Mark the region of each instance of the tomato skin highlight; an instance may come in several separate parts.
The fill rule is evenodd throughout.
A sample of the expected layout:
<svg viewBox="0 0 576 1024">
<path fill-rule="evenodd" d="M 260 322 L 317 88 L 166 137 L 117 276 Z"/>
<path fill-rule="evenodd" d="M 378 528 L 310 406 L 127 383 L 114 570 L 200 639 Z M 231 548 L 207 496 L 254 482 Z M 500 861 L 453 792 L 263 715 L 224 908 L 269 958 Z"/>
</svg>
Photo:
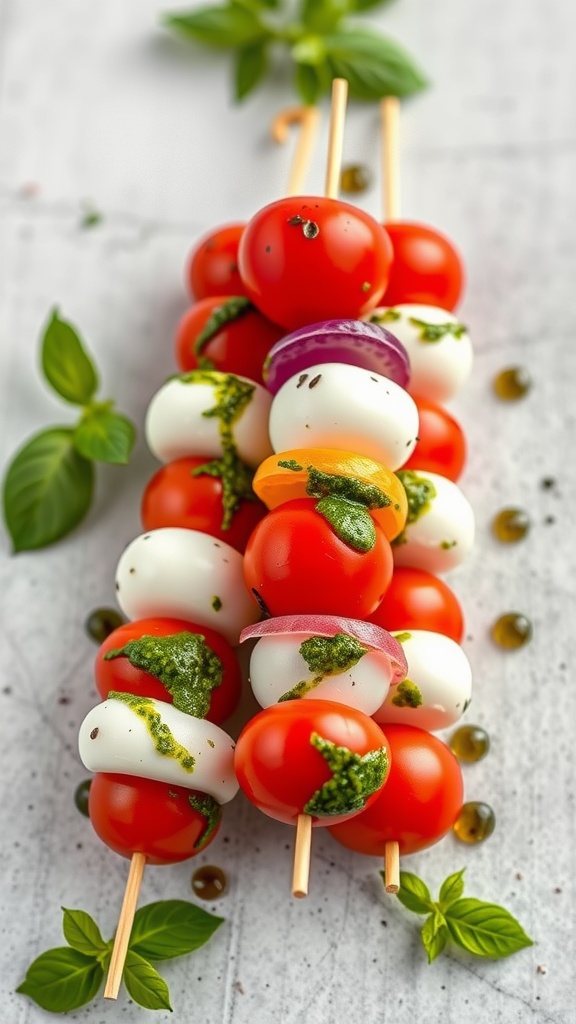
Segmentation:
<svg viewBox="0 0 576 1024">
<path fill-rule="evenodd" d="M 383 305 L 391 306 L 408 303 L 438 306 L 452 312 L 458 303 L 464 286 L 464 269 L 460 256 L 449 239 L 432 227 L 414 222 L 396 221 L 384 223 L 385 228 L 392 242 L 394 257 L 387 287 L 382 301 Z"/>
<path fill-rule="evenodd" d="M 266 507 L 258 500 L 243 500 L 233 515 L 229 528 L 222 529 L 224 511 L 222 500 L 223 489 L 221 479 L 205 474 L 194 475 L 194 470 L 210 461 L 204 457 L 188 457 L 166 464 L 159 469 L 147 484 L 143 494 L 141 506 L 141 519 L 144 532 L 164 527 L 179 527 L 201 531 L 229 544 L 242 553 L 253 530 L 266 513 Z"/>
<path fill-rule="evenodd" d="M 460 644 L 464 634 L 464 622 L 462 609 L 454 593 L 443 580 L 421 569 L 396 566 L 390 584 L 379 607 L 368 617 L 368 621 L 372 622 L 390 632 L 418 629 L 427 630 L 445 635 Z"/>
<path fill-rule="evenodd" d="M 245 227 L 245 223 L 233 223 L 216 229 L 203 237 L 190 254 L 186 270 L 186 283 L 192 298 L 200 299 L 210 296 L 218 295 L 222 296 L 245 295 L 245 290 L 238 271 L 238 250 L 239 242 Z"/>
<path fill-rule="evenodd" d="M 267 355 L 273 344 L 283 336 L 285 330 L 268 320 L 254 308 L 249 308 L 235 319 L 225 324 L 202 348 L 201 356 L 212 362 L 217 370 L 242 376 L 263 384 L 262 368 Z M 196 340 L 213 313 L 227 301 L 226 295 L 205 297 L 189 309 L 182 318 L 177 328 L 175 343 L 175 356 L 178 367 L 184 372 L 198 368 L 199 364 L 194 349 Z"/>
<path fill-rule="evenodd" d="M 342 615 L 350 618 L 365 619 L 377 608 L 390 582 L 393 568 L 392 551 L 381 527 L 375 522 L 376 543 L 370 552 L 363 554 L 350 547 L 335 534 L 331 526 L 316 509 L 316 499 L 302 498 L 287 502 L 268 513 L 258 524 L 248 542 L 244 559 L 244 574 L 248 589 L 257 592 L 271 615 L 310 614 Z"/>
<path fill-rule="evenodd" d="M 325 760 L 310 741 L 313 732 L 362 756 L 381 747 L 388 749 L 386 736 L 373 720 L 359 711 L 333 702 L 308 699 L 304 702 L 296 700 L 271 706 L 251 719 L 240 734 L 235 751 L 235 769 L 240 786 L 250 801 L 272 818 L 293 825 L 314 793 L 333 777 Z M 358 811 L 327 817 L 312 816 L 313 826 L 323 826 L 346 820 Z M 367 807 L 377 798 L 379 790 L 366 798 Z"/>
<path fill-rule="evenodd" d="M 413 396 L 418 409 L 419 419 L 418 440 L 415 448 L 407 462 L 403 464 L 403 469 L 425 470 L 437 473 L 456 483 L 462 473 L 466 459 L 466 443 L 463 431 L 458 422 L 439 404 L 417 396 Z"/>
<path fill-rule="evenodd" d="M 207 825 L 206 818 L 189 804 L 190 795 L 203 799 L 203 793 L 143 778 L 112 773 L 96 773 L 91 783 L 89 799 L 89 814 L 93 828 L 101 840 L 116 853 L 128 858 L 135 852 L 143 853 L 148 863 L 155 865 L 176 863 L 190 858 L 205 849 L 217 834 L 220 822 L 200 849 L 195 846 L 201 840 Z"/>
<path fill-rule="evenodd" d="M 218 725 L 231 715 L 239 701 L 241 689 L 241 673 L 235 653 L 226 639 L 212 629 L 179 619 L 157 617 L 127 622 L 111 633 L 99 648 L 96 656 L 94 669 L 96 686 L 102 699 L 106 700 L 110 691 L 127 692 L 143 697 L 150 697 L 172 704 L 172 696 L 160 680 L 153 675 L 132 665 L 128 658 L 123 656 L 105 660 L 105 655 L 112 650 L 125 647 L 131 640 L 136 640 L 145 635 L 161 637 L 185 631 L 203 636 L 207 644 L 221 661 L 223 671 L 221 684 L 212 690 L 209 711 L 205 719 Z"/>
<path fill-rule="evenodd" d="M 376 307 L 387 285 L 392 257 L 392 246 L 386 231 L 370 215 L 347 203 L 316 196 L 284 198 L 263 208 L 249 222 L 242 236 L 238 255 L 240 272 L 247 294 L 266 317 L 290 330 L 323 320 L 345 318 L 359 318 Z"/>
<path fill-rule="evenodd" d="M 350 821 L 329 829 L 336 840 L 348 848 L 367 855 L 383 857 L 385 853 L 385 844 L 390 841 L 398 842 L 401 855 L 417 852 L 437 842 L 449 832 L 460 812 L 463 800 L 463 787 L 462 774 L 457 759 L 443 742 L 430 733 L 412 726 L 393 724 L 386 726 L 386 735 L 391 751 L 391 767 L 386 784 L 371 805 Z"/>
</svg>

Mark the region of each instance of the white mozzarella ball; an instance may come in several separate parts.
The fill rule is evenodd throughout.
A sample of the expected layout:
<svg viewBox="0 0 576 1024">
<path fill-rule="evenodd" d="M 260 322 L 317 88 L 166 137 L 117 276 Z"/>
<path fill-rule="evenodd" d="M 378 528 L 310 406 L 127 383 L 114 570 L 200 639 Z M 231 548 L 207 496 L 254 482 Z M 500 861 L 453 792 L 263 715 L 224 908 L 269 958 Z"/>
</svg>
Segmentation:
<svg viewBox="0 0 576 1024">
<path fill-rule="evenodd" d="M 472 685 L 471 666 L 461 647 L 449 637 L 434 632 L 421 630 L 411 630 L 393 634 L 401 642 L 408 664 L 407 680 L 390 689 L 385 701 L 373 716 L 379 724 L 400 723 L 411 725 L 430 731 L 442 729 L 451 725 L 459 719 L 470 702 Z M 409 705 L 410 683 L 414 684 L 420 692 L 422 703 L 415 707 Z"/>
<path fill-rule="evenodd" d="M 166 527 L 143 534 L 130 543 L 119 560 L 116 575 L 117 599 L 124 613 L 131 619 L 163 616 L 179 618 L 209 627 L 225 636 L 232 645 L 237 644 L 241 630 L 259 619 L 259 608 L 249 594 L 243 580 L 243 556 L 229 545 L 202 532 L 174 527 Z"/>
<path fill-rule="evenodd" d="M 392 545 L 395 565 L 416 567 L 439 575 L 458 566 L 467 556 L 473 546 L 475 525 L 473 510 L 460 488 L 445 477 L 426 471 L 402 470 L 400 476 L 408 491 L 411 486 L 419 487 L 432 484 L 429 498 L 413 522 L 408 522 L 403 532 Z"/>
<path fill-rule="evenodd" d="M 194 789 L 209 794 L 222 805 L 234 797 L 238 789 L 233 760 L 234 744 L 230 736 L 211 722 L 188 715 L 170 704 L 150 698 L 137 697 L 124 693 L 118 698 L 109 698 L 91 710 L 82 723 L 79 735 L 79 751 L 82 762 L 89 771 L 127 774 Z"/>
<path fill-rule="evenodd" d="M 221 434 L 222 422 L 217 415 L 207 415 L 217 406 L 219 390 L 230 376 L 217 370 L 174 378 L 164 384 L 152 399 L 147 411 L 145 429 L 148 446 L 154 455 L 163 462 L 196 455 L 204 456 L 208 459 L 220 457 L 223 453 Z M 237 378 L 252 391 L 251 396 L 232 423 L 233 439 L 240 459 L 250 466 L 256 467 L 272 453 L 268 433 L 268 419 L 272 397 L 264 387 L 245 378 Z"/>
<path fill-rule="evenodd" d="M 269 425 L 270 437 L 275 453 L 300 448 L 337 448 L 373 458 L 392 471 L 403 465 L 415 447 L 418 430 L 418 414 L 416 405 L 408 392 L 389 379 L 358 366 L 327 362 L 307 368 L 306 374 L 295 374 L 279 389 L 272 402 Z"/>
<path fill-rule="evenodd" d="M 313 684 L 316 673 L 311 670 L 300 652 L 300 645 L 314 635 L 310 633 L 292 633 L 288 635 L 273 635 L 261 637 L 253 649 L 250 661 L 250 681 L 256 700 L 265 708 L 277 703 L 283 695 L 289 692 L 301 682 L 310 687 L 297 695 L 301 698 L 322 699 L 344 704 L 358 709 L 370 717 L 383 702 L 389 687 L 393 672 L 389 657 L 381 651 L 369 650 L 349 669 L 340 673 L 327 675 L 317 684 Z"/>
<path fill-rule="evenodd" d="M 412 394 L 440 403 L 446 402 L 458 392 L 466 381 L 471 371 L 473 355 L 471 341 L 466 329 L 453 314 L 438 307 L 423 305 L 401 304 L 390 308 L 383 307 L 375 310 L 366 319 L 383 325 L 405 346 L 410 362 L 410 380 L 409 389 Z"/>
</svg>

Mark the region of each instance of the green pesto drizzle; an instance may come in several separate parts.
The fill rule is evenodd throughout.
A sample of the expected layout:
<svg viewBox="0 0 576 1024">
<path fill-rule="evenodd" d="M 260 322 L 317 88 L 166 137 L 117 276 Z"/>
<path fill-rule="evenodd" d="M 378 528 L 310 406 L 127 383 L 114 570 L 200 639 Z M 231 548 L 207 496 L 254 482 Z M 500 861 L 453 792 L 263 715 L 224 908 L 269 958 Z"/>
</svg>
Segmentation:
<svg viewBox="0 0 576 1024">
<path fill-rule="evenodd" d="M 208 794 L 191 794 L 188 795 L 188 800 L 192 808 L 206 818 L 206 824 L 204 829 L 194 844 L 194 850 L 201 850 L 209 841 L 214 831 L 218 826 L 221 820 L 222 814 L 220 806 L 214 798 Z"/>
<path fill-rule="evenodd" d="M 207 370 L 214 369 L 214 364 L 212 360 L 202 355 L 203 350 L 212 338 L 227 324 L 241 317 L 253 307 L 248 298 L 241 296 L 235 296 L 228 299 L 214 309 L 201 332 L 196 337 L 193 347 L 193 353 L 196 358 L 199 368 Z"/>
<path fill-rule="evenodd" d="M 317 790 L 303 808 L 304 813 L 321 817 L 335 816 L 363 809 L 368 797 L 382 786 L 388 770 L 388 757 L 385 746 L 361 756 L 322 737 L 317 733 L 312 733 L 310 742 L 319 752 L 327 763 L 333 776 Z"/>
<path fill-rule="evenodd" d="M 369 319 L 369 322 L 376 323 L 380 323 L 395 322 L 401 319 L 401 312 L 391 308 L 381 312 L 374 313 Z"/>
<path fill-rule="evenodd" d="M 166 636 L 144 636 L 128 642 L 124 647 L 111 650 L 104 655 L 104 661 L 126 656 L 132 666 L 149 673 L 158 679 L 172 696 L 174 707 L 197 718 L 204 718 L 209 709 L 212 690 L 222 683 L 222 662 L 206 643 L 204 636 L 184 631 Z"/>
<path fill-rule="evenodd" d="M 449 322 L 437 324 L 430 323 L 410 316 L 407 321 L 413 326 L 419 329 L 419 340 L 425 342 L 437 342 L 447 335 L 451 335 L 459 341 L 467 330 L 464 325 L 456 322 Z"/>
<path fill-rule="evenodd" d="M 277 462 L 278 467 L 284 468 L 289 470 L 295 472 L 301 471 L 303 468 L 296 460 L 292 459 L 286 460 L 281 460 Z"/>
<path fill-rule="evenodd" d="M 218 595 L 214 595 L 211 600 L 211 605 L 214 611 L 219 611 L 222 607 L 222 600 Z"/>
<path fill-rule="evenodd" d="M 408 503 L 408 512 L 406 522 L 406 527 L 418 520 L 421 516 L 430 511 L 432 501 L 436 496 L 436 489 L 431 480 L 411 470 L 398 470 L 396 474 L 405 489 Z M 390 543 L 394 545 L 406 544 L 406 531 L 404 531 Z"/>
<path fill-rule="evenodd" d="M 338 537 L 349 546 L 362 553 L 366 553 L 374 547 L 376 536 L 374 523 L 367 510 L 371 508 L 382 508 L 391 505 L 390 497 L 377 486 L 364 483 L 358 478 L 324 472 L 313 466 L 307 466 L 308 479 L 305 492 L 311 497 L 321 498 L 315 509 L 327 520 Z"/>
<path fill-rule="evenodd" d="M 305 661 L 310 671 L 315 674 L 311 680 L 298 682 L 293 688 L 285 693 L 279 698 L 278 703 L 302 697 L 320 684 L 326 676 L 340 674 L 349 670 L 367 653 L 368 649 L 360 644 L 355 638 L 343 633 L 338 633 L 331 637 L 314 636 L 302 642 L 298 651 Z"/>
<path fill-rule="evenodd" d="M 392 635 L 401 645 L 412 638 L 412 632 L 403 631 L 405 632 L 393 633 Z"/>
<path fill-rule="evenodd" d="M 308 479 L 306 490 L 307 496 L 320 498 L 331 496 L 340 497 L 372 509 L 387 507 L 391 504 L 391 500 L 387 494 L 375 485 L 367 484 L 357 478 L 331 473 L 326 473 L 313 466 L 307 466 Z"/>
<path fill-rule="evenodd" d="M 156 708 L 152 698 L 140 697 L 130 693 L 110 691 L 107 698 L 124 702 L 136 715 L 143 719 L 157 753 L 162 756 L 172 758 L 177 761 L 185 772 L 193 773 L 195 765 L 195 759 L 191 753 L 175 739 L 168 725 L 162 721 L 161 715 Z"/>
<path fill-rule="evenodd" d="M 458 544 L 456 540 L 448 541 L 443 539 L 439 545 L 441 549 L 445 550 L 449 550 Z"/>
<path fill-rule="evenodd" d="M 391 703 L 398 707 L 402 707 L 417 708 L 423 704 L 423 700 L 421 692 L 418 686 L 411 679 L 405 679 L 397 685 L 395 694 L 391 699 Z"/>
</svg>

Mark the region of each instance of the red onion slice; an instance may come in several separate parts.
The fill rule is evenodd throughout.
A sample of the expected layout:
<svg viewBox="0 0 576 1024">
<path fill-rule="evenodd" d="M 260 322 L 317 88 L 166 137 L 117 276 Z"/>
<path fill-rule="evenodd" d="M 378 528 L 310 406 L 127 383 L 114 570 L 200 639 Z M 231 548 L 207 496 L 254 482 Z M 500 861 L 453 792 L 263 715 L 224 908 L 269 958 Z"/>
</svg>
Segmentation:
<svg viewBox="0 0 576 1024">
<path fill-rule="evenodd" d="M 332 362 L 356 365 L 390 379 L 402 387 L 407 387 L 410 377 L 409 358 L 404 347 L 393 334 L 378 324 L 357 320 L 342 319 L 325 321 L 299 328 L 275 343 L 268 354 L 264 370 L 265 384 L 274 395 L 289 378 L 313 365 Z"/>
<path fill-rule="evenodd" d="M 270 618 L 244 628 L 240 635 L 240 643 L 250 639 L 270 635 L 282 635 L 294 633 L 330 637 L 342 632 L 353 637 L 366 646 L 385 655 L 389 660 L 393 672 L 391 686 L 405 679 L 407 671 L 407 661 L 401 644 L 385 630 L 373 623 L 337 616 L 306 614 L 308 615 L 289 615 Z"/>
</svg>

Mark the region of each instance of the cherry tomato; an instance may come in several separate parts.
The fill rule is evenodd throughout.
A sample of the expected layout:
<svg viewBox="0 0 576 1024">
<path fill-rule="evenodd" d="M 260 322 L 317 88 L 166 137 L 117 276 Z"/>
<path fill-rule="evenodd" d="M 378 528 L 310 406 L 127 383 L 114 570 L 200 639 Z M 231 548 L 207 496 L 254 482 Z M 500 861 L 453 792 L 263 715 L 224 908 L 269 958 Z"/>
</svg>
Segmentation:
<svg viewBox="0 0 576 1024">
<path fill-rule="evenodd" d="M 269 321 L 251 306 L 243 306 L 236 317 L 223 325 L 202 348 L 201 355 L 212 362 L 215 369 L 243 376 L 263 384 L 262 370 L 265 359 L 271 347 L 285 333 L 283 329 Z M 176 336 L 176 362 L 182 371 L 197 369 L 199 364 L 194 345 L 198 337 L 205 328 L 211 316 L 217 313 L 226 303 L 236 301 L 223 296 L 211 296 L 200 301 L 190 308 L 179 323 Z"/>
<path fill-rule="evenodd" d="M 373 548 L 366 553 L 359 552 L 340 539 L 326 519 L 316 510 L 316 499 L 304 498 L 287 502 L 268 513 L 257 526 L 247 544 L 244 561 L 245 578 L 248 588 L 257 594 L 271 615 L 322 613 L 364 619 L 377 608 L 390 582 L 393 566 L 391 548 L 379 523 L 374 523 L 376 538 Z"/>
<path fill-rule="evenodd" d="M 186 274 L 187 282 L 193 298 L 200 299 L 213 295 L 244 295 L 245 291 L 238 270 L 237 258 L 239 242 L 245 227 L 245 223 L 234 223 L 214 230 L 202 238 L 190 255 Z"/>
<path fill-rule="evenodd" d="M 207 798 L 205 794 L 170 784 L 133 776 L 98 772 L 92 780 L 89 797 L 89 815 L 93 826 L 100 839 L 110 848 L 122 856 L 130 858 L 134 852 L 143 853 L 150 864 L 171 864 L 190 858 L 203 850 L 215 837 L 219 829 L 221 812 L 217 816 L 215 826 L 207 833 L 209 826 L 207 817 L 192 805 L 191 799 L 201 806 Z"/>
<path fill-rule="evenodd" d="M 298 814 L 305 813 L 306 804 L 319 789 L 334 776 L 332 770 L 314 742 L 314 735 L 362 756 L 384 748 L 388 757 L 388 747 L 386 737 L 374 721 L 358 710 L 328 701 L 306 699 L 273 705 L 252 718 L 241 733 L 235 751 L 235 769 L 240 786 L 252 803 L 269 816 L 289 824 L 296 824 Z M 358 812 L 358 808 L 327 816 L 311 814 L 313 825 L 323 825 L 343 820 Z M 377 791 L 365 797 L 364 806 L 369 806 L 377 797 Z M 343 805 L 348 801 L 343 787 Z M 389 759 L 384 776 L 389 769 Z"/>
<path fill-rule="evenodd" d="M 372 805 L 349 822 L 330 828 L 330 833 L 343 845 L 363 854 L 384 857 L 386 841 L 398 841 L 400 854 L 414 853 L 439 841 L 452 827 L 462 807 L 463 795 L 462 773 L 457 760 L 448 747 L 434 735 L 412 726 L 394 724 L 386 726 L 386 735 L 391 751 L 391 767 L 387 782 Z"/>
<path fill-rule="evenodd" d="M 450 240 L 436 230 L 424 224 L 397 221 L 384 224 L 391 239 L 394 252 L 394 260 L 382 304 L 390 306 L 406 303 L 431 305 L 452 311 L 459 301 L 464 282 L 464 272 L 461 260 Z"/>
<path fill-rule="evenodd" d="M 221 723 L 233 712 L 239 700 L 241 687 L 241 677 L 239 665 L 233 650 L 227 641 L 220 634 L 203 626 L 177 619 L 161 617 L 137 620 L 123 624 L 109 635 L 98 650 L 95 662 L 95 682 L 101 696 L 105 701 L 110 691 L 127 692 L 172 703 L 172 697 L 162 682 L 155 676 L 133 665 L 127 656 L 120 656 L 105 661 L 105 655 L 110 651 L 123 648 L 131 641 L 139 639 L 143 636 L 164 637 L 185 631 L 203 636 L 207 644 L 220 660 L 223 670 L 221 683 L 212 690 L 209 711 L 205 718 L 215 724 Z"/>
<path fill-rule="evenodd" d="M 421 629 L 443 634 L 460 644 L 464 631 L 464 625 L 462 609 L 455 595 L 445 582 L 432 574 L 417 568 L 396 566 L 394 571 L 391 582 L 380 605 L 373 614 L 369 616 L 369 620 L 390 632 L 414 629 Z"/>
<path fill-rule="evenodd" d="M 179 527 L 201 531 L 227 543 L 243 553 L 251 532 L 266 513 L 266 507 L 259 501 L 242 500 L 238 508 L 233 514 L 229 527 L 223 528 L 224 515 L 222 479 L 205 474 L 194 476 L 194 470 L 210 461 L 202 457 L 188 457 L 166 464 L 157 471 L 145 488 L 141 506 L 141 520 L 145 531 L 166 527 Z"/>
<path fill-rule="evenodd" d="M 357 318 L 375 308 L 386 289 L 392 257 L 392 246 L 384 229 L 368 214 L 349 204 L 322 197 L 289 197 L 268 205 L 257 213 L 247 225 L 239 247 L 239 265 L 246 292 L 265 316 L 291 330 L 311 323 L 333 318 Z"/>
<path fill-rule="evenodd" d="M 455 482 L 460 478 L 466 459 L 466 443 L 462 429 L 456 420 L 441 406 L 434 402 L 413 395 L 418 409 L 419 419 L 418 440 L 415 448 L 407 462 L 403 464 L 403 469 L 426 470 L 437 473 Z"/>
</svg>

